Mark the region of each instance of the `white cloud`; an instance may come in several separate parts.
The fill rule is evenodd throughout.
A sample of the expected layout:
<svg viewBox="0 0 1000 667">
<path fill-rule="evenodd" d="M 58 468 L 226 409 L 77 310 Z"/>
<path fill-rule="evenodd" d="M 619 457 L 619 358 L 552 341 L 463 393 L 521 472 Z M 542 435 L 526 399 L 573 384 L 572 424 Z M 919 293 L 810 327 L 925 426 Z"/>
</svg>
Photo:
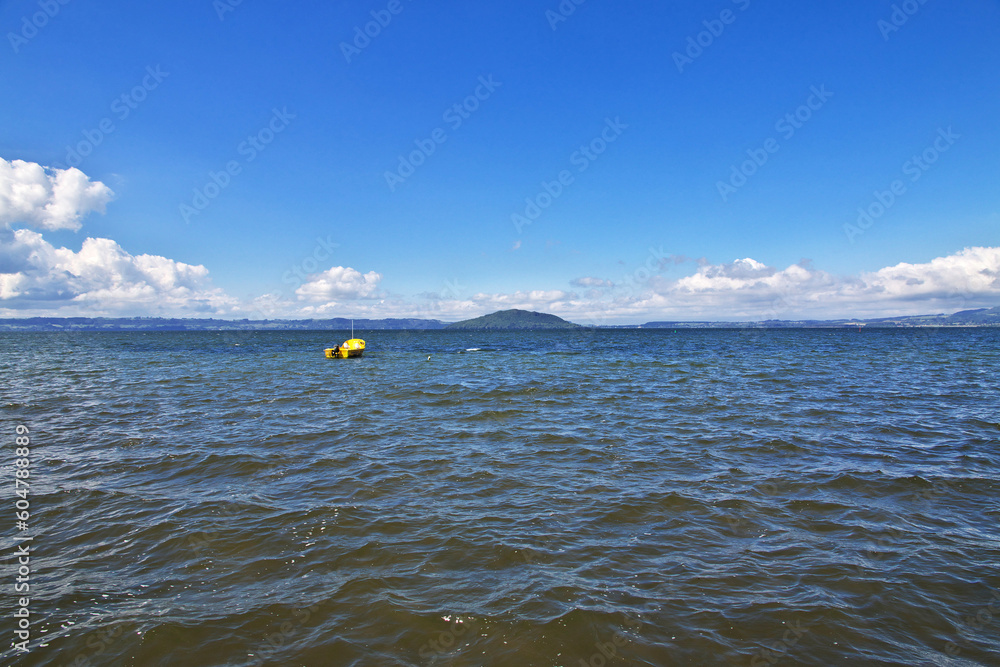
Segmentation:
<svg viewBox="0 0 1000 667">
<path fill-rule="evenodd" d="M 207 269 L 148 254 L 132 256 L 111 239 L 87 238 L 78 252 L 52 246 L 33 230 L 0 231 L 0 314 L 9 318 L 36 314 L 52 316 L 149 315 L 173 315 L 200 316 L 230 312 L 238 306 L 237 301 L 211 285 Z"/>
<path fill-rule="evenodd" d="M 908 300 L 941 298 L 955 295 L 984 296 L 1000 297 L 1000 248 L 972 247 L 950 256 L 936 258 L 925 264 L 902 263 L 871 273 L 862 275 L 863 290 L 873 297 Z"/>
<path fill-rule="evenodd" d="M 324 272 L 310 276 L 306 283 L 297 288 L 295 292 L 299 299 L 317 302 L 323 301 L 332 302 L 379 298 L 379 284 L 383 276 L 373 271 L 363 274 L 352 268 L 348 267 L 336 266 Z"/>
<path fill-rule="evenodd" d="M 12 230 L 11 225 L 24 225 L 45 230 L 78 230 L 85 215 L 95 211 L 102 212 L 114 194 L 105 184 L 91 180 L 78 169 L 53 169 L 20 160 L 8 161 L 0 159 L 0 316 L 200 315 L 229 313 L 238 306 L 237 301 L 212 285 L 205 266 L 195 266 L 149 254 L 131 255 L 111 239 L 87 238 L 78 252 L 64 247 L 56 248 L 35 231 L 23 228 Z"/>
<path fill-rule="evenodd" d="M 93 211 L 104 212 L 105 206 L 115 194 L 106 185 L 98 181 L 92 181 L 82 172 L 76 168 L 62 169 L 45 168 L 40 165 L 20 160 L 7 161 L 0 157 L 0 223 L 8 227 L 13 224 L 22 224 L 47 230 L 77 230 L 81 228 L 80 218 Z"/>
<path fill-rule="evenodd" d="M 592 277 L 583 277 L 572 280 L 570 284 L 576 287 L 589 288 L 613 287 L 613 283 L 609 280 Z"/>
<path fill-rule="evenodd" d="M 994 306 L 1000 304 L 1000 248 L 972 248 L 922 264 L 901 264 L 853 277 L 839 277 L 811 266 L 805 261 L 780 269 L 748 257 L 719 265 L 702 261 L 693 274 L 671 279 L 668 265 L 646 282 L 624 280 L 617 282 L 591 277 L 574 279 L 572 285 L 583 288 L 582 294 L 560 290 L 536 290 L 507 293 L 475 293 L 464 297 L 449 291 L 449 297 L 428 296 L 419 300 L 386 296 L 376 300 L 318 304 L 288 310 L 286 317 L 407 317 L 456 321 L 510 308 L 547 312 L 581 324 L 638 323 L 657 320 L 702 320 L 825 319 L 925 314 Z"/>
<path fill-rule="evenodd" d="M 703 264 L 694 274 L 672 282 L 654 281 L 652 291 L 623 300 L 618 305 L 636 315 L 658 313 L 666 317 L 682 319 L 822 319 L 924 314 L 998 305 L 1000 294 L 1000 248 L 971 248 L 921 264 L 903 263 L 855 277 L 838 277 L 802 263 L 779 270 L 748 258 L 721 265 Z"/>
<path fill-rule="evenodd" d="M 802 262 L 781 269 L 748 257 L 716 265 L 702 260 L 691 275 L 677 275 L 675 267 L 687 259 L 656 252 L 617 281 L 588 276 L 570 281 L 581 293 L 555 289 L 464 295 L 451 283 L 445 293 L 406 298 L 381 290 L 382 274 L 340 266 L 310 276 L 292 295 L 267 295 L 242 303 L 212 285 L 207 268 L 148 254 L 132 255 L 111 239 L 87 238 L 78 252 L 53 246 L 29 226 L 45 230 L 79 229 L 81 219 L 90 212 L 102 210 L 114 194 L 102 183 L 92 181 L 78 169 L 48 169 L 34 163 L 0 160 L 0 317 L 134 315 L 294 318 L 309 317 L 414 317 L 452 321 L 510 308 L 549 312 L 583 324 L 642 322 L 659 319 L 700 320 L 821 319 L 951 312 L 1000 304 L 1000 248 L 973 247 L 920 264 L 903 263 L 851 277 L 839 277 Z"/>
<path fill-rule="evenodd" d="M 487 304 L 492 304 L 500 308 L 511 308 L 526 309 L 533 306 L 542 305 L 552 305 L 574 299 L 577 295 L 559 290 L 532 290 L 528 291 L 520 291 L 510 294 L 493 294 L 479 293 L 472 297 L 472 301 Z"/>
</svg>

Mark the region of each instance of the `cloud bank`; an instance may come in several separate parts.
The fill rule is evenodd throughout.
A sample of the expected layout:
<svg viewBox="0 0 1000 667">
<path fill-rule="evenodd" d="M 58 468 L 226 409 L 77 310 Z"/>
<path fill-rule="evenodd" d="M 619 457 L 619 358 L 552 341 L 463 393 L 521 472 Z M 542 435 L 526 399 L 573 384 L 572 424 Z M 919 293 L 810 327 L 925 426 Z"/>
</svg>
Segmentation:
<svg viewBox="0 0 1000 667">
<path fill-rule="evenodd" d="M 415 297 L 393 294 L 382 287 L 383 274 L 338 265 L 305 277 L 292 295 L 270 294 L 242 302 L 213 285 L 207 268 L 149 254 L 133 255 L 111 239 L 86 238 L 79 251 L 54 247 L 37 231 L 78 230 L 85 215 L 102 211 L 113 196 L 111 189 L 76 169 L 50 169 L 31 162 L 0 160 L 0 317 L 45 316 L 176 316 L 269 319 L 349 316 L 378 318 L 413 317 L 453 321 L 511 308 L 549 312 L 583 324 L 639 323 L 652 320 L 718 320 L 819 319 L 924 314 L 1000 305 L 1000 247 L 972 247 L 922 263 L 902 263 L 854 276 L 835 276 L 805 261 L 783 268 L 773 267 L 749 257 L 719 264 L 651 251 L 651 258 L 620 278 L 582 275 L 565 285 L 579 290 L 547 289 L 501 293 L 469 293 L 448 282 L 443 292 Z"/>
<path fill-rule="evenodd" d="M 99 181 L 93 181 L 78 169 L 54 169 L 21 160 L 8 161 L 0 159 L 0 316 L 136 316 L 140 315 L 189 316 L 222 315 L 239 311 L 239 302 L 211 284 L 207 268 L 148 254 L 132 255 L 111 239 L 87 238 L 78 251 L 52 245 L 37 231 L 79 230 L 86 214 L 103 211 L 113 196 L 111 189 Z"/>
<path fill-rule="evenodd" d="M 78 169 L 47 169 L 38 164 L 17 160 L 9 162 L 0 157 L 0 223 L 9 228 L 12 224 L 21 224 L 46 230 L 79 230 L 84 216 L 93 211 L 104 213 L 106 204 L 113 198 L 113 192 L 104 183 L 92 181 Z"/>
<path fill-rule="evenodd" d="M 309 276 L 306 283 L 297 288 L 295 292 L 299 299 L 315 302 L 323 301 L 330 302 L 360 299 L 370 299 L 379 297 L 379 284 L 382 279 L 382 275 L 373 271 L 363 274 L 352 268 L 348 267 L 336 266 L 324 272 Z"/>
<path fill-rule="evenodd" d="M 237 301 L 212 285 L 206 267 L 191 265 L 154 255 L 131 255 L 111 239 L 87 238 L 78 252 L 53 246 L 35 231 L 22 229 L 15 231 L 0 231 L 0 315 L 11 317 L 44 314 L 49 316 L 154 315 L 175 315 L 204 316 L 232 312 L 238 305 Z"/>
<path fill-rule="evenodd" d="M 757 321 L 771 319 L 827 319 L 949 313 L 960 310 L 1000 305 L 1000 248 L 973 247 L 920 264 L 903 263 L 855 276 L 841 277 L 816 268 L 808 260 L 783 268 L 772 267 L 749 257 L 716 265 L 702 260 L 690 275 L 673 276 L 678 263 L 648 262 L 617 281 L 590 276 L 570 280 L 572 286 L 584 289 L 583 294 L 558 290 L 503 293 L 476 293 L 462 299 L 452 296 L 426 300 L 416 308 L 402 302 L 381 304 L 398 315 L 425 316 L 437 319 L 463 319 L 506 308 L 546 311 L 582 324 L 640 323 L 655 320 Z"/>
</svg>

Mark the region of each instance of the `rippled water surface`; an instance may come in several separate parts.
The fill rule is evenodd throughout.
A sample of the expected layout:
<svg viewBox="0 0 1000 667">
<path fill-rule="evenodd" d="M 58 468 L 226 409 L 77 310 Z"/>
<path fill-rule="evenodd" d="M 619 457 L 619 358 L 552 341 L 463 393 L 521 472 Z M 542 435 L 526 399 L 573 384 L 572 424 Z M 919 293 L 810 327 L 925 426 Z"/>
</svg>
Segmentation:
<svg viewBox="0 0 1000 667">
<path fill-rule="evenodd" d="M 1000 665 L 1000 329 L 907 330 L 614 330 L 548 333 L 362 332 L 369 350 L 361 360 L 326 360 L 321 349 L 347 337 L 337 332 L 0 334 L 4 520 L 0 662 L 19 665 L 591 665 Z M 31 536 L 31 652 L 14 651 L 17 561 L 14 536 Z M 14 530 L 14 429 L 19 423 L 31 430 L 31 518 L 28 532 Z"/>
</svg>

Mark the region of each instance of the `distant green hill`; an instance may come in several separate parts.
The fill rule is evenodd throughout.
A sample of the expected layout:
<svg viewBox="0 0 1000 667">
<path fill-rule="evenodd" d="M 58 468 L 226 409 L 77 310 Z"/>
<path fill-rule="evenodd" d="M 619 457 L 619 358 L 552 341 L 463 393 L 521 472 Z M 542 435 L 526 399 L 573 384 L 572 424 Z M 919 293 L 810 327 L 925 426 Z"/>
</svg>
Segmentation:
<svg viewBox="0 0 1000 667">
<path fill-rule="evenodd" d="M 447 329 L 488 330 L 528 330 L 569 329 L 582 328 L 577 324 L 571 323 L 554 315 L 514 309 L 497 312 L 480 317 L 448 325 Z"/>
</svg>

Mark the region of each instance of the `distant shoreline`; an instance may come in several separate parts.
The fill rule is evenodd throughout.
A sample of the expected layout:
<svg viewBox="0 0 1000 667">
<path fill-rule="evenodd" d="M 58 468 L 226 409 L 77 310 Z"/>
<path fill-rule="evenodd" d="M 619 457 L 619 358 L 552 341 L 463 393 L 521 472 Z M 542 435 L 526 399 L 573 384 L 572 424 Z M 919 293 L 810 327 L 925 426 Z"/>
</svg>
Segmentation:
<svg viewBox="0 0 1000 667">
<path fill-rule="evenodd" d="M 230 320 L 206 318 L 73 318 L 38 317 L 34 318 L 0 318 L 0 332 L 89 331 L 95 332 L 150 331 L 341 331 L 351 329 L 352 319 L 345 318 L 298 320 Z M 949 315 L 945 314 L 888 318 L 823 320 L 770 320 L 750 322 L 658 321 L 635 325 L 603 325 L 576 329 L 643 329 L 781 329 L 948 328 L 1000 328 L 1000 308 L 964 311 Z M 365 319 L 353 319 L 354 331 L 393 330 L 443 330 L 449 327 L 449 322 L 411 318 L 390 318 L 381 320 Z M 535 328 L 531 331 L 566 330 Z M 463 331 L 491 330 L 472 328 Z M 518 328 L 504 329 L 513 332 Z"/>
</svg>

